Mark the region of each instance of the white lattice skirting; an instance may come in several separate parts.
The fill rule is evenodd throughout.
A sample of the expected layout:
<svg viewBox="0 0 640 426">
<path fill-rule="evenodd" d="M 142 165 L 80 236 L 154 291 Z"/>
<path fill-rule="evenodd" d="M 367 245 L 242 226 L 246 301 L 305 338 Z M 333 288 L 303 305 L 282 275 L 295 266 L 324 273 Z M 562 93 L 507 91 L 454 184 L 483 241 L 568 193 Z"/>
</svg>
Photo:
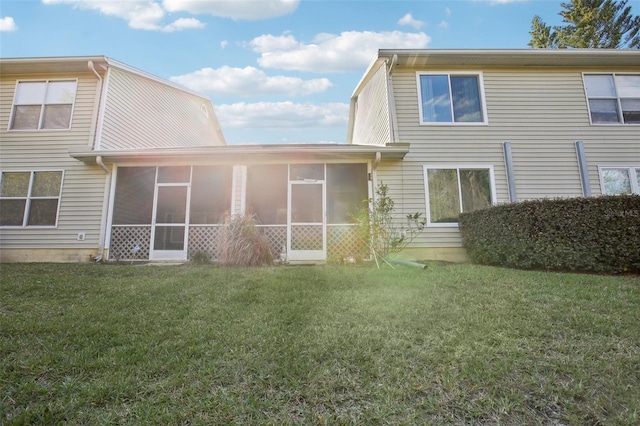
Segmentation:
<svg viewBox="0 0 640 426">
<path fill-rule="evenodd" d="M 149 260 L 150 253 L 151 225 L 118 225 L 112 227 L 109 260 L 121 260 L 125 261 L 142 260 Z M 356 225 L 327 225 L 327 254 L 328 258 L 354 256 L 362 258 L 367 256 L 366 246 L 363 244 Z M 206 226 L 189 226 L 188 256 L 190 259 L 195 252 L 206 252 L 211 259 L 216 259 L 216 248 L 223 229 L 222 225 L 210 225 Z M 293 226 L 293 250 L 299 250 L 316 249 L 322 240 L 321 226 Z M 276 253 L 280 253 L 283 247 L 287 246 L 287 225 L 259 225 L 258 227 L 265 235 Z"/>
</svg>

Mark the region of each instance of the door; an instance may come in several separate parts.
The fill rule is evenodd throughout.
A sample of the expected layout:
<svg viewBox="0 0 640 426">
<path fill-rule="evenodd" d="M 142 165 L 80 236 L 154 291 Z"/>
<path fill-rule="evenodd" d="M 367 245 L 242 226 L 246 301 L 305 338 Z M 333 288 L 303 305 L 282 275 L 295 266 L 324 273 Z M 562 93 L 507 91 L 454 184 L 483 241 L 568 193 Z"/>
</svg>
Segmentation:
<svg viewBox="0 0 640 426">
<path fill-rule="evenodd" d="M 150 256 L 151 260 L 187 260 L 187 227 L 189 188 L 188 184 L 162 184 L 158 183 L 156 187 L 156 194 L 153 214 L 151 250 Z"/>
<path fill-rule="evenodd" d="M 292 261 L 314 261 L 326 259 L 325 189 L 324 181 L 290 181 L 289 188 L 288 211 L 288 230 L 287 245 L 288 259 Z"/>
</svg>

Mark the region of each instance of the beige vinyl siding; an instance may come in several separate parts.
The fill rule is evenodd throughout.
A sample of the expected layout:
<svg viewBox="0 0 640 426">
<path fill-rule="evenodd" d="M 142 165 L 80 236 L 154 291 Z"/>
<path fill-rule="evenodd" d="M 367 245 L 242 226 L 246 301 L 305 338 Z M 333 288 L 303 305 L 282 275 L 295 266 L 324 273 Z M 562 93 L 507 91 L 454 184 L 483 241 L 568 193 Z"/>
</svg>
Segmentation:
<svg viewBox="0 0 640 426">
<path fill-rule="evenodd" d="M 386 66 L 382 64 L 371 79 L 357 97 L 352 143 L 356 144 L 377 145 L 384 145 L 391 140 L 390 134 L 391 130 L 389 118 L 389 111 L 387 89 Z"/>
<path fill-rule="evenodd" d="M 598 170 L 598 166 L 631 166 L 640 167 L 640 126 L 634 126 L 635 136 L 627 135 L 621 128 L 614 132 L 606 132 L 606 129 L 598 129 L 587 137 L 581 139 L 584 143 L 591 190 L 592 195 L 602 195 L 602 189 L 600 185 Z"/>
<path fill-rule="evenodd" d="M 37 249 L 41 248 L 62 249 L 97 249 L 99 243 L 100 223 L 102 211 L 105 179 L 105 173 L 97 166 L 89 166 L 69 156 L 69 148 L 80 148 L 88 146 L 92 120 L 97 80 L 93 74 L 79 75 L 14 76 L 2 75 L 0 81 L 0 171 L 64 170 L 64 174 L 57 227 L 0 228 L 0 249 Z M 28 80 L 33 78 L 55 79 L 78 78 L 78 85 L 70 130 L 44 131 L 7 131 L 9 120 L 17 80 Z M 85 241 L 78 241 L 78 233 L 85 233 Z"/>
<path fill-rule="evenodd" d="M 465 72 L 482 72 L 488 120 L 488 125 L 420 125 L 416 71 L 436 71 L 397 67 L 392 76 L 399 141 L 410 144 L 411 150 L 403 162 L 380 164 L 377 178 L 386 182 L 397 199 L 396 208 L 404 214 L 419 211 L 426 215 L 426 207 L 422 166 L 442 164 L 451 165 L 493 165 L 497 199 L 498 203 L 509 202 L 502 143 L 507 141 L 511 142 L 517 195 L 519 200 L 547 197 L 573 197 L 582 195 L 580 179 L 574 141 L 584 140 L 592 194 L 600 194 L 597 166 L 612 164 L 630 165 L 640 163 L 640 126 L 629 125 L 601 126 L 590 125 L 581 72 L 598 70 L 564 69 L 469 69 Z M 414 242 L 414 247 L 460 247 L 461 241 L 457 228 L 427 228 Z M 441 69 L 444 73 L 462 69 Z"/>
<path fill-rule="evenodd" d="M 208 100 L 140 75 L 116 68 L 111 68 L 108 77 L 108 86 L 100 144 L 99 148 L 103 150 L 114 149 L 160 148 L 224 145 L 222 135 L 217 132 L 215 115 Z M 208 118 L 202 111 L 203 106 L 207 108 Z"/>
</svg>

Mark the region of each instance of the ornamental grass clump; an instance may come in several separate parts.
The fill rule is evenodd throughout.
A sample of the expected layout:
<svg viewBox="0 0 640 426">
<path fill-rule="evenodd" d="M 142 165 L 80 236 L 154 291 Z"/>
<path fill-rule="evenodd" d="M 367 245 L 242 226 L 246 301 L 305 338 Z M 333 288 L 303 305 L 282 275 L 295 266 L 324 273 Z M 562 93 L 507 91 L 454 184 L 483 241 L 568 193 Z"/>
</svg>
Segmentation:
<svg viewBox="0 0 640 426">
<path fill-rule="evenodd" d="M 251 215 L 234 215 L 226 218 L 221 237 L 219 238 L 217 248 L 218 260 L 221 265 L 232 266 L 259 266 L 272 264 L 274 259 L 274 251 L 265 235 L 256 227 L 256 219 Z"/>
</svg>

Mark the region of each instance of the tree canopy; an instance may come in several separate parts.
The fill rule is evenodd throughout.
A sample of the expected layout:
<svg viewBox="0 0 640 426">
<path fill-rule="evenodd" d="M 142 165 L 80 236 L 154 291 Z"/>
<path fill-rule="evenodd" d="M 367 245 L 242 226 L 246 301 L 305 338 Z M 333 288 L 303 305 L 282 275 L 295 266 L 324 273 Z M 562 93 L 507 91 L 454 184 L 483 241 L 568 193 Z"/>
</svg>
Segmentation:
<svg viewBox="0 0 640 426">
<path fill-rule="evenodd" d="M 634 16 L 631 12 L 631 6 L 627 6 L 628 0 L 571 0 L 571 3 L 561 3 L 562 11 L 558 13 L 563 19 L 564 25 L 550 27 L 537 14 L 532 20 L 530 33 L 532 38 L 528 45 L 533 48 L 631 48 L 640 49 L 640 16 Z"/>
</svg>

